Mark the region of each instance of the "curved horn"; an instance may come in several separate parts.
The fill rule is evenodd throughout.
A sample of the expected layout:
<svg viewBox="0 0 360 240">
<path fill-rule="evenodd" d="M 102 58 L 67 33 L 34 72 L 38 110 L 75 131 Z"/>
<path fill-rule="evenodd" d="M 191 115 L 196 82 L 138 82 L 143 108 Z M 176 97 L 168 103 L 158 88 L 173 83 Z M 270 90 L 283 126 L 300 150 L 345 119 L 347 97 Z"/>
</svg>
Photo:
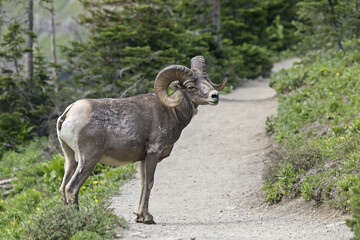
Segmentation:
<svg viewBox="0 0 360 240">
<path fill-rule="evenodd" d="M 208 80 L 213 87 L 213 88 L 219 92 L 223 90 L 227 82 L 227 79 L 224 79 L 222 83 L 218 84 L 215 84 L 212 82 L 211 81 L 209 78 Z"/>
<path fill-rule="evenodd" d="M 196 56 L 191 59 L 191 69 L 197 69 L 201 71 L 202 73 L 206 73 L 206 65 L 205 60 L 203 56 Z"/>
<path fill-rule="evenodd" d="M 203 74 L 214 89 L 220 92 L 225 86 L 227 82 L 226 78 L 222 83 L 218 84 L 214 84 L 207 75 L 206 70 L 206 65 L 205 60 L 203 56 L 196 56 L 191 59 L 191 69 L 197 69 Z"/>
<path fill-rule="evenodd" d="M 165 68 L 159 72 L 155 80 L 154 85 L 154 90 L 156 94 L 162 103 L 166 106 L 171 107 L 175 107 L 182 103 L 182 98 L 175 99 L 169 96 L 168 93 L 168 87 L 170 83 L 176 80 L 183 82 L 189 79 L 190 78 L 195 78 L 194 74 L 192 70 L 184 66 L 178 65 L 172 65 Z"/>
</svg>

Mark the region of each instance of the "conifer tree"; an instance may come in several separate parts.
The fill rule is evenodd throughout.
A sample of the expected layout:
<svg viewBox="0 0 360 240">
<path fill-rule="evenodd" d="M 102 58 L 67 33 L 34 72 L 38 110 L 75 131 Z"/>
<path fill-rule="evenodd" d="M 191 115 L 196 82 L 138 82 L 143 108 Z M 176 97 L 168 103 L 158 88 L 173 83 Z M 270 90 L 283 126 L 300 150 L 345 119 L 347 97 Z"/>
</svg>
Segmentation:
<svg viewBox="0 0 360 240">
<path fill-rule="evenodd" d="M 56 36 L 55 21 L 55 17 L 54 0 L 40 0 L 39 3 L 41 7 L 45 9 L 50 13 L 51 37 L 51 45 L 52 65 L 52 75 L 53 83 L 55 87 L 55 92 L 59 94 L 60 88 L 58 80 L 58 67 L 59 67 L 57 63 L 56 44 Z"/>
<path fill-rule="evenodd" d="M 16 20 L 8 26 L 8 30 L 7 34 L 3 35 L 1 43 L 2 50 L 0 53 L 0 57 L 2 57 L 3 67 L 2 65 L 1 72 L 4 73 L 16 71 L 14 72 L 19 75 L 21 70 L 22 72 L 23 67 L 19 61 L 19 60 L 23 55 L 24 49 L 23 44 L 25 43 L 25 39 L 22 34 L 23 30 L 20 23 Z"/>
<path fill-rule="evenodd" d="M 1 38 L 2 31 L 3 19 L 3 15 L 4 17 L 3 10 L 3 5 L 1 0 L 0 1 L 0 40 Z"/>
<path fill-rule="evenodd" d="M 334 46 L 340 49 L 343 49 L 343 41 L 346 39 L 350 39 L 355 37 L 359 37 L 360 21 L 358 16 L 360 15 L 359 2 L 358 0 L 303 0 L 298 3 L 298 11 L 299 19 L 295 24 L 298 30 L 298 32 L 303 38 L 303 47 L 307 49 L 330 48 Z"/>
<path fill-rule="evenodd" d="M 23 68 L 19 60 L 23 57 L 25 39 L 23 36 L 23 31 L 20 24 L 16 21 L 8 26 L 8 32 L 2 37 L 0 56 L 2 61 L 0 81 L 0 156 L 3 149 L 14 148 L 19 143 L 23 141 L 25 136 L 29 129 L 29 122 L 23 118 L 24 116 L 24 109 L 21 103 L 24 102 L 25 93 L 24 88 L 26 86 L 26 82 L 21 80 L 21 72 Z"/>
<path fill-rule="evenodd" d="M 171 64 L 183 64 L 188 66 L 190 58 L 198 54 L 207 54 L 208 46 L 192 34 L 176 24 L 175 18 L 171 9 L 172 5 L 164 1 L 139 1 L 135 4 L 128 1 L 116 1 L 82 1 L 87 13 L 80 17 L 80 23 L 84 24 L 90 31 L 89 40 L 83 43 L 73 42 L 71 48 L 63 49 L 71 68 L 68 70 L 74 73 L 73 78 L 83 89 L 84 94 L 78 93 L 78 97 L 90 96 L 94 97 L 107 96 L 117 97 L 136 94 L 152 90 L 152 82 L 155 78 L 157 73 L 165 66 Z"/>
<path fill-rule="evenodd" d="M 28 37 L 27 50 L 28 54 L 27 65 L 27 79 L 29 83 L 29 90 L 31 91 L 33 80 L 33 39 L 35 35 L 34 32 L 33 22 L 34 18 L 33 13 L 33 0 L 28 0 L 27 12 L 28 18 L 28 23 L 27 21 L 28 27 Z"/>
<path fill-rule="evenodd" d="M 0 56 L 2 64 L 0 70 L 1 73 L 0 78 L 0 156 L 4 149 L 12 148 L 15 149 L 20 144 L 36 135 L 40 136 L 47 135 L 46 120 L 51 112 L 53 105 L 51 99 L 53 88 L 47 84 L 48 76 L 46 63 L 39 53 L 35 55 L 33 79 L 31 89 L 33 90 L 29 92 L 29 83 L 23 66 L 20 61 L 27 52 L 25 37 L 28 33 L 17 20 L 8 25 L 8 31 L 2 36 Z"/>
<path fill-rule="evenodd" d="M 233 84 L 237 77 L 245 78 L 243 77 L 253 78 L 266 73 L 271 69 L 271 63 L 269 50 L 276 51 L 285 49 L 295 43 L 294 38 L 294 27 L 285 21 L 291 21 L 294 17 L 296 0 L 290 1 L 281 0 L 273 1 L 255 0 L 257 1 L 243 0 L 230 1 L 228 0 L 220 1 L 180 0 L 176 9 L 179 15 L 181 24 L 183 24 L 186 29 L 190 29 L 194 34 L 205 37 L 209 35 L 216 39 L 215 46 L 219 46 L 219 39 L 221 39 L 221 48 L 210 49 L 211 53 L 217 58 L 217 65 L 221 66 L 223 75 Z M 215 10 L 220 10 L 220 15 L 217 22 L 215 20 Z M 221 6 L 216 6 L 217 2 Z M 219 36 L 219 29 L 221 34 L 219 38 Z M 213 43 L 208 46 L 214 45 Z"/>
</svg>

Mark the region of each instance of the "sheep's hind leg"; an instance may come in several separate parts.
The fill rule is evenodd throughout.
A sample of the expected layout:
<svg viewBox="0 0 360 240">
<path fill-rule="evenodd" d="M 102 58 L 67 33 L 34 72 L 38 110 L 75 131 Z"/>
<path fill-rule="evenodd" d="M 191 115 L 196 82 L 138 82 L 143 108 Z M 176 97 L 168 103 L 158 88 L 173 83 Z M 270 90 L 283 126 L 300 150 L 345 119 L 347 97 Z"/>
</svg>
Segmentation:
<svg viewBox="0 0 360 240">
<path fill-rule="evenodd" d="M 145 160 L 144 169 L 144 175 L 145 179 L 144 184 L 144 188 L 142 192 L 138 211 L 137 213 L 136 222 L 140 223 L 151 224 L 155 224 L 155 221 L 153 220 L 153 216 L 150 214 L 148 209 L 150 193 L 154 183 L 154 175 L 155 171 L 158 161 L 159 157 L 156 154 L 152 153 L 153 154 L 148 154 Z"/>
<path fill-rule="evenodd" d="M 77 167 L 77 163 L 75 160 L 74 151 L 65 143 L 61 141 L 61 145 L 64 155 L 65 159 L 64 168 L 64 174 L 63 178 L 62 183 L 59 190 L 62 202 L 67 205 L 67 201 L 65 191 L 65 187 L 68 183 L 73 175 Z"/>
<path fill-rule="evenodd" d="M 84 154 L 78 154 L 83 156 L 79 161 L 78 165 L 75 172 L 71 178 L 68 184 L 66 185 L 65 190 L 66 197 L 68 204 L 74 204 L 78 205 L 78 193 L 80 189 L 80 188 L 90 175 L 92 171 L 95 166 L 99 161 L 101 157 L 101 154 L 91 155 L 93 156 L 87 156 Z"/>
</svg>

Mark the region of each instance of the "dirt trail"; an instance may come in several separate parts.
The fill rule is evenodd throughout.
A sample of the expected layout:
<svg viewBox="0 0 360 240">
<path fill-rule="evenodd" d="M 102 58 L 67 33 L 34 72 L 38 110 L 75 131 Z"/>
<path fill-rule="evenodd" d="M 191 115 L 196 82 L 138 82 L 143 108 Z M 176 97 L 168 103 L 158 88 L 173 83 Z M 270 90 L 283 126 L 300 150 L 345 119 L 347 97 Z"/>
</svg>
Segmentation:
<svg viewBox="0 0 360 240">
<path fill-rule="evenodd" d="M 228 95 L 223 96 L 218 106 L 199 106 L 199 112 L 185 130 L 177 143 L 170 157 L 164 160 L 158 165 L 155 175 L 155 184 L 152 191 L 150 201 L 150 211 L 157 223 L 156 225 L 135 224 L 133 211 L 137 205 L 140 193 L 140 183 L 139 176 L 125 184 L 120 190 L 120 195 L 113 198 L 111 202 L 116 214 L 124 217 L 130 224 L 129 229 L 124 230 L 121 234 L 124 239 L 297 239 L 335 239 L 349 239 L 352 235 L 344 223 L 345 216 L 338 212 L 322 207 L 318 208 L 314 203 L 298 199 L 269 207 L 263 200 L 261 188 L 262 184 L 261 175 L 264 157 L 271 146 L 271 139 L 266 135 L 264 124 L 266 117 L 276 112 L 277 101 L 274 91 L 268 87 L 268 79 L 248 82 Z M 288 60 L 275 65 L 273 72 L 291 65 L 292 61 Z"/>
</svg>

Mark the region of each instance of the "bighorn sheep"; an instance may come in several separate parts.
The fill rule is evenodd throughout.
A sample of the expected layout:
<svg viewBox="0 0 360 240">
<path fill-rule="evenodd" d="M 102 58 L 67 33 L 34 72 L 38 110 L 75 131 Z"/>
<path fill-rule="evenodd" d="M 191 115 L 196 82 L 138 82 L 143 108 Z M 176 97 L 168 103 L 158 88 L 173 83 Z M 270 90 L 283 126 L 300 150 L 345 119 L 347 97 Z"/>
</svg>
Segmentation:
<svg viewBox="0 0 360 240">
<path fill-rule="evenodd" d="M 136 217 L 136 222 L 151 224 L 155 223 L 152 216 L 148 211 L 149 197 L 154 181 L 154 172 L 158 162 L 169 156 L 175 143 L 179 138 L 182 131 L 189 123 L 196 112 L 198 105 L 216 105 L 219 100 L 219 93 L 225 86 L 226 80 L 217 85 L 211 82 L 206 73 L 205 59 L 201 56 L 197 56 L 191 59 L 191 69 L 180 65 L 170 65 L 159 72 L 155 80 L 154 87 L 155 93 L 144 94 L 122 99 L 111 98 L 99 99 L 85 99 L 79 100 L 67 107 L 63 114 L 57 120 L 57 133 L 65 158 L 65 172 L 60 189 L 61 200 L 66 204 L 78 204 L 78 193 L 80 188 L 89 176 L 94 167 L 98 162 L 115 166 L 140 161 L 141 181 L 141 194 L 138 208 L 134 213 Z M 168 96 L 168 86 L 173 82 L 172 87 L 177 91 L 172 95 Z"/>
</svg>

